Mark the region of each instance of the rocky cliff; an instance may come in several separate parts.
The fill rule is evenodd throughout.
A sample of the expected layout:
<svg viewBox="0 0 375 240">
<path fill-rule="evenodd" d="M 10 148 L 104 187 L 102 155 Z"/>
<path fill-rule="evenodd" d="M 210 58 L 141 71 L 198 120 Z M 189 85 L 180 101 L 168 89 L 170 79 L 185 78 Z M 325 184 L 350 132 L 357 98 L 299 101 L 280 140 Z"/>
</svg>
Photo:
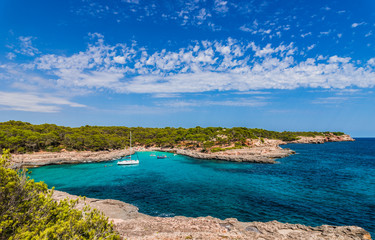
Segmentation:
<svg viewBox="0 0 375 240">
<path fill-rule="evenodd" d="M 136 239 L 143 240 L 166 239 L 170 240 L 195 239 L 213 240 L 222 239 L 246 239 L 250 240 L 254 239 L 275 240 L 291 239 L 330 240 L 347 240 L 352 239 L 363 240 L 367 240 L 371 239 L 371 235 L 362 228 L 354 226 L 332 226 L 324 225 L 316 227 L 312 227 L 296 224 L 281 223 L 276 221 L 268 222 L 241 222 L 233 218 L 222 220 L 211 217 L 204 217 L 192 218 L 179 216 L 177 217 L 154 217 L 139 213 L 137 207 L 120 201 L 107 199 L 105 200 L 86 198 L 86 200 L 81 199 L 77 207 L 82 208 L 85 202 L 91 206 L 103 212 L 114 224 L 115 228 L 123 238 L 131 240 Z M 78 197 L 64 192 L 54 191 L 53 198 L 56 200 L 67 198 L 75 199 Z"/>
</svg>

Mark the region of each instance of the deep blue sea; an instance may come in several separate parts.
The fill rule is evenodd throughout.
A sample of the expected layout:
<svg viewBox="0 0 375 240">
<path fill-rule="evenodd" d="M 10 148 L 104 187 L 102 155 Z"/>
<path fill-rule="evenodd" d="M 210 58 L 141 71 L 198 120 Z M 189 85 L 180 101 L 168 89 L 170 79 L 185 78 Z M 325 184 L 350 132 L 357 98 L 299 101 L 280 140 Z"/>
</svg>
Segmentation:
<svg viewBox="0 0 375 240">
<path fill-rule="evenodd" d="M 151 152 L 138 152 L 140 164 L 136 166 L 117 166 L 117 161 L 71 165 L 60 165 L 48 166 L 32 169 L 31 177 L 39 181 L 43 181 L 59 190 L 78 195 L 84 195 L 88 197 L 116 199 L 135 205 L 143 213 L 155 216 L 173 216 L 180 215 L 194 217 L 211 215 L 222 219 L 232 217 L 237 218 L 241 221 L 266 221 L 277 220 L 282 222 L 297 223 L 313 226 L 324 224 L 335 225 L 355 225 L 363 227 L 374 236 L 375 232 L 375 138 L 360 138 L 353 142 L 347 142 L 316 144 L 290 144 L 283 146 L 295 150 L 297 154 L 279 160 L 278 164 L 261 164 L 233 163 L 221 161 L 200 160 L 167 153 L 168 158 L 160 159 L 150 156 Z"/>
</svg>

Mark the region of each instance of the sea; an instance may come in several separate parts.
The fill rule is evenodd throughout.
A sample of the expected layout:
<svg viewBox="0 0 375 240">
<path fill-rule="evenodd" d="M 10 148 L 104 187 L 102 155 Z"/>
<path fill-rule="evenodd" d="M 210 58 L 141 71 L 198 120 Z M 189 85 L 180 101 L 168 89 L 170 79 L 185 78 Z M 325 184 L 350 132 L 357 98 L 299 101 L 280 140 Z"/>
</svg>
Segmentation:
<svg viewBox="0 0 375 240">
<path fill-rule="evenodd" d="M 278 164 L 237 163 L 222 161 L 196 159 L 171 153 L 149 152 L 138 152 L 131 157 L 140 159 L 139 165 L 125 166 L 116 165 L 118 160 L 108 162 L 67 165 L 53 165 L 31 169 L 30 177 L 38 181 L 44 181 L 50 187 L 73 194 L 102 199 L 117 199 L 137 206 L 140 212 L 153 216 L 170 217 L 182 215 L 190 217 L 211 216 L 222 219 L 229 218 L 236 218 L 241 221 L 260 221 L 265 222 L 275 220 L 286 223 L 295 223 L 313 226 L 325 224 L 332 225 L 355 225 L 363 228 L 375 236 L 375 138 L 358 138 L 353 142 L 336 142 L 321 144 L 288 144 L 281 147 L 295 150 L 296 154 L 278 160 Z M 166 154 L 168 158 L 158 159 L 154 155 Z"/>
</svg>

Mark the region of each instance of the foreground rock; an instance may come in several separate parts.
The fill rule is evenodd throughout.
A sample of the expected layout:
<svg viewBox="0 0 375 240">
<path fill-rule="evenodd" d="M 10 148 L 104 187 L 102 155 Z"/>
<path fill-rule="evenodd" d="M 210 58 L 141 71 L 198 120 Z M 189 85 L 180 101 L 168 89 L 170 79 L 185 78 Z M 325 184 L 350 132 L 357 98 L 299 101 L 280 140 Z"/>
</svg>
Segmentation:
<svg viewBox="0 0 375 240">
<path fill-rule="evenodd" d="M 29 167 L 37 167 L 46 165 L 67 164 L 85 163 L 90 162 L 95 162 L 108 161 L 118 159 L 124 156 L 132 154 L 136 151 L 128 149 L 126 150 L 121 150 L 101 151 L 97 152 L 85 151 L 78 152 L 74 151 L 70 152 L 65 151 L 65 152 L 54 153 L 50 152 L 37 152 L 30 154 L 13 154 L 11 160 L 14 168 Z"/>
<path fill-rule="evenodd" d="M 324 225 L 317 227 L 311 227 L 298 224 L 287 224 L 274 221 L 265 223 L 259 222 L 240 222 L 233 218 L 222 220 L 211 217 L 206 217 L 192 218 L 179 216 L 177 217 L 154 217 L 139 213 L 135 206 L 116 200 L 103 200 L 86 198 L 85 202 L 95 208 L 103 212 L 114 224 L 115 228 L 125 240 L 140 239 L 144 240 L 149 239 L 166 239 L 170 240 L 179 239 L 202 239 L 206 240 L 227 239 L 262 239 L 266 240 L 283 239 L 319 239 L 342 240 L 349 239 L 366 240 L 371 239 L 370 234 L 362 228 L 354 226 L 332 226 Z M 64 192 L 54 191 L 53 198 L 56 200 L 67 198 L 75 199 L 78 197 Z M 84 200 L 81 200 L 77 207 L 82 209 Z"/>
</svg>

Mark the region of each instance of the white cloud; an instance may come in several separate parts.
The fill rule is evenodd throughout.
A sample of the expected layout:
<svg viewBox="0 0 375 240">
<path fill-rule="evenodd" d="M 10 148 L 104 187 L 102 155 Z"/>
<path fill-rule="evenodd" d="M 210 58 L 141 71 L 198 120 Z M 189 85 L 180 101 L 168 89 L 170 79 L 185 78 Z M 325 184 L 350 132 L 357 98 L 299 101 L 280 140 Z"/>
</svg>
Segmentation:
<svg viewBox="0 0 375 240">
<path fill-rule="evenodd" d="M 215 0 L 214 5 L 214 10 L 219 13 L 222 14 L 224 14 L 228 12 L 229 10 L 227 3 L 228 3 L 227 1 L 219 0 Z"/>
<path fill-rule="evenodd" d="M 152 96 L 155 98 L 177 98 L 181 96 L 180 94 L 172 93 L 157 93 Z"/>
<path fill-rule="evenodd" d="M 304 38 L 308 36 L 311 36 L 313 34 L 310 32 L 302 34 L 301 33 L 301 37 Z"/>
<path fill-rule="evenodd" d="M 367 63 L 368 65 L 373 66 L 375 67 L 375 58 L 372 58 L 368 60 Z"/>
<path fill-rule="evenodd" d="M 327 31 L 321 32 L 320 33 L 319 37 L 326 36 L 328 36 L 331 32 L 331 30 Z"/>
<path fill-rule="evenodd" d="M 365 37 L 368 37 L 373 35 L 373 32 L 371 31 L 369 32 L 366 34 L 365 33 Z"/>
<path fill-rule="evenodd" d="M 85 107 L 85 105 L 80 104 L 72 102 L 66 99 L 59 97 L 44 95 L 38 95 L 34 93 L 16 92 L 6 92 L 0 91 L 0 109 L 4 110 L 25 111 L 31 112 L 52 113 L 61 111 L 61 107 L 59 107 L 64 105 L 72 107 Z"/>
<path fill-rule="evenodd" d="M 346 97 L 328 97 L 324 98 L 319 98 L 311 102 L 314 104 L 325 104 L 323 105 L 332 104 L 340 104 L 344 102 L 349 99 Z"/>
<path fill-rule="evenodd" d="M 20 43 L 20 47 L 19 48 L 15 50 L 15 52 L 20 54 L 30 56 L 34 56 L 39 53 L 40 53 L 38 49 L 32 46 L 32 40 L 36 39 L 30 36 L 27 37 L 21 36 L 19 38 Z"/>
<path fill-rule="evenodd" d="M 346 57 L 346 58 L 339 57 L 335 55 L 336 56 L 331 56 L 328 61 L 330 63 L 348 63 L 351 59 L 350 57 Z"/>
<path fill-rule="evenodd" d="M 339 89 L 338 91 L 337 89 L 335 94 L 340 96 L 343 95 L 351 95 L 356 94 L 356 95 L 360 94 L 364 94 L 366 93 L 361 93 L 362 90 L 360 89 Z"/>
<path fill-rule="evenodd" d="M 313 44 L 307 47 L 307 49 L 308 51 L 313 49 L 314 47 L 315 49 L 316 44 Z"/>
<path fill-rule="evenodd" d="M 8 53 L 6 57 L 11 60 L 12 60 L 17 56 L 13 53 L 11 52 L 9 53 Z"/>
<path fill-rule="evenodd" d="M 239 92 L 235 92 L 234 94 L 243 95 L 264 95 L 271 94 L 271 92 L 259 91 L 246 91 L 242 92 L 243 91 Z"/>
<path fill-rule="evenodd" d="M 365 22 L 362 22 L 358 23 L 354 23 L 350 26 L 353 28 L 355 28 L 362 25 L 367 24 Z"/>
<path fill-rule="evenodd" d="M 125 64 L 126 60 L 125 61 L 125 57 L 121 56 L 116 56 L 113 58 L 115 62 L 121 64 Z"/>
<path fill-rule="evenodd" d="M 375 72 L 373 64 L 374 60 L 369 60 L 365 66 L 358 67 L 356 61 L 346 57 L 333 56 L 310 58 L 297 61 L 295 56 L 300 54 L 294 44 L 274 46 L 270 44 L 259 46 L 254 43 L 241 42 L 235 39 L 230 38 L 225 41 L 205 41 L 197 42 L 175 51 L 162 50 L 154 52 L 149 52 L 143 47 L 134 42 L 129 45 L 124 44 L 106 45 L 101 36 L 96 43 L 89 45 L 86 51 L 77 53 L 70 56 L 44 55 L 35 60 L 34 67 L 51 75 L 59 86 L 77 89 L 106 89 L 120 93 L 139 93 L 166 94 L 194 93 L 212 91 L 243 91 L 275 89 L 318 88 L 336 88 L 341 89 L 354 86 L 361 88 L 371 87 L 375 86 Z M 307 48 L 312 49 L 316 45 L 312 45 Z M 123 62 L 127 64 L 118 64 Z"/>
<path fill-rule="evenodd" d="M 245 32 L 250 32 L 254 33 L 255 31 L 255 33 L 257 32 L 253 29 L 246 26 L 247 25 L 243 25 L 238 29 Z"/>
<path fill-rule="evenodd" d="M 238 107 L 258 107 L 266 105 L 267 103 L 264 99 L 260 99 L 252 98 L 254 99 L 241 98 L 237 98 L 239 99 L 234 99 L 222 101 L 205 100 L 195 101 L 197 100 L 183 101 L 173 101 L 163 102 L 159 103 L 160 106 L 164 106 L 174 108 L 181 108 L 198 107 L 217 106 Z"/>
<path fill-rule="evenodd" d="M 207 18 L 211 17 L 211 14 L 204 8 L 203 8 L 199 10 L 198 15 L 195 16 L 196 21 L 197 19 L 197 24 L 199 25 L 203 23 Z"/>
</svg>

